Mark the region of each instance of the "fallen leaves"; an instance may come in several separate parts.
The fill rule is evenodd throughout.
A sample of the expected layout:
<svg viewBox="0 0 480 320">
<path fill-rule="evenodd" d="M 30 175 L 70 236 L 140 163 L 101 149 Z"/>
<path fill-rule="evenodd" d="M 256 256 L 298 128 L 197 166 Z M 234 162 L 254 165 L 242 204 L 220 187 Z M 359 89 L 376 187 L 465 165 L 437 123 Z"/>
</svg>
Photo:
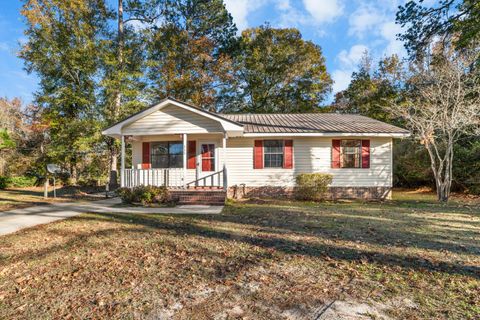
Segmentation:
<svg viewBox="0 0 480 320">
<path fill-rule="evenodd" d="M 47 225 L 0 239 L 0 250 L 4 259 L 0 260 L 0 318 L 25 318 L 30 313 L 42 318 L 142 318 L 146 315 L 185 318 L 195 316 L 199 319 L 217 317 L 244 318 L 282 318 L 285 310 L 295 310 L 301 305 L 302 315 L 337 297 L 338 291 L 354 276 L 356 284 L 346 286 L 342 296 L 358 299 L 408 297 L 414 299 L 418 309 L 412 314 L 409 308 L 395 307 L 396 318 L 439 318 L 432 306 L 443 302 L 449 316 L 458 317 L 474 310 L 471 306 L 480 303 L 478 299 L 479 281 L 471 276 L 480 262 L 478 256 L 467 250 L 478 242 L 478 238 L 462 240 L 462 229 L 442 234 L 442 246 L 437 245 L 438 238 L 424 219 L 446 219 L 445 213 L 433 218 L 435 208 L 416 210 L 415 215 L 422 218 L 412 218 L 410 210 L 393 206 L 386 208 L 382 204 L 360 205 L 353 203 L 310 206 L 290 202 L 279 207 L 274 204 L 234 205 L 226 208 L 226 214 L 213 216 L 117 215 L 89 214 L 57 223 Z M 467 224 L 480 222 L 478 217 L 473 220 L 463 218 Z M 417 303 L 425 298 L 436 303 L 426 304 Z M 477 232 L 468 225 L 469 232 Z"/>
</svg>

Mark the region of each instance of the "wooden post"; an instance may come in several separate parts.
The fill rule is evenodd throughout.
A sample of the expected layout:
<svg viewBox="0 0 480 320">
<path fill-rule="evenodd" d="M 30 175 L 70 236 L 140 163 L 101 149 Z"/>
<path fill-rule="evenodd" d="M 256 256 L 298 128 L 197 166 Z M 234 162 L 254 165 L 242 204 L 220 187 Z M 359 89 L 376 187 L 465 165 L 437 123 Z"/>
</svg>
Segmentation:
<svg viewBox="0 0 480 320">
<path fill-rule="evenodd" d="M 121 173 L 120 171 L 121 177 L 121 186 L 122 188 L 125 187 L 125 139 L 124 135 L 121 135 Z"/>
</svg>

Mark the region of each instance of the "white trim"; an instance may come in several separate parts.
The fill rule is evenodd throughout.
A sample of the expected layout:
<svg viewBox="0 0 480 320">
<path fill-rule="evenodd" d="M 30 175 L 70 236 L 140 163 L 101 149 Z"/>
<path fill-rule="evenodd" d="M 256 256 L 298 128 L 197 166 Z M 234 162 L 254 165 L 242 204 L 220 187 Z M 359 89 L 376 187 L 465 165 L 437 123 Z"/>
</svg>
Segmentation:
<svg viewBox="0 0 480 320">
<path fill-rule="evenodd" d="M 410 136 L 410 133 L 348 133 L 343 133 L 244 133 L 242 137 L 385 137 L 400 138 L 404 138 Z"/>
<path fill-rule="evenodd" d="M 104 135 L 115 136 L 122 135 L 122 128 L 140 119 L 169 105 L 173 105 L 184 109 L 205 117 L 220 123 L 225 131 L 243 132 L 243 126 L 235 124 L 231 122 L 212 115 L 208 113 L 202 111 L 190 106 L 168 99 L 166 99 L 160 103 L 145 110 L 101 132 Z"/>
<path fill-rule="evenodd" d="M 201 139 L 199 140 L 198 141 L 198 149 L 197 147 L 198 155 L 197 161 L 199 168 L 199 178 L 203 178 L 202 177 L 213 173 L 217 171 L 219 171 L 219 166 L 218 141 L 215 140 Z M 214 167 L 215 167 L 213 171 L 205 171 L 205 173 L 202 169 L 202 152 L 201 145 L 204 144 L 213 144 L 214 146 Z"/>
<path fill-rule="evenodd" d="M 188 154 L 187 150 L 188 146 L 187 142 L 188 140 L 187 135 L 185 132 L 182 136 L 182 142 L 183 148 L 182 152 L 183 160 L 183 187 L 186 188 L 187 167 L 187 163 L 188 159 L 187 158 Z"/>
<path fill-rule="evenodd" d="M 123 134 L 121 137 L 121 186 L 122 188 L 125 187 L 125 137 Z"/>
</svg>

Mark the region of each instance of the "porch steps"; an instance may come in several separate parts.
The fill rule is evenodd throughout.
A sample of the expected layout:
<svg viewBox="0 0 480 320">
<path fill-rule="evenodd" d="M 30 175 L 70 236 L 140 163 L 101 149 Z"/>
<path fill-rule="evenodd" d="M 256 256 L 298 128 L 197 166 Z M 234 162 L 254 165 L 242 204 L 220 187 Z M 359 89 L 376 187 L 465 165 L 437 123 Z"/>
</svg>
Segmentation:
<svg viewBox="0 0 480 320">
<path fill-rule="evenodd" d="M 173 199 L 177 201 L 181 205 L 225 205 L 226 193 L 224 190 L 172 190 L 170 192 Z"/>
</svg>

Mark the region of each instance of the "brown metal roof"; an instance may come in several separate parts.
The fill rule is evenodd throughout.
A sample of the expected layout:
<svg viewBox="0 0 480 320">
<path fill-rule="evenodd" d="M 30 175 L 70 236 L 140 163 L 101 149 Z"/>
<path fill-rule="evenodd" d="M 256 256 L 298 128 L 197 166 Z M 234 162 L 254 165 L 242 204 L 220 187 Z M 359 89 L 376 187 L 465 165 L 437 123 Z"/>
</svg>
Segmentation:
<svg viewBox="0 0 480 320">
<path fill-rule="evenodd" d="M 238 123 L 244 125 L 244 133 L 341 133 L 397 133 L 404 134 L 409 131 L 383 122 L 360 115 L 348 114 L 324 113 L 305 113 L 301 114 L 220 114 L 221 117 Z"/>
</svg>

